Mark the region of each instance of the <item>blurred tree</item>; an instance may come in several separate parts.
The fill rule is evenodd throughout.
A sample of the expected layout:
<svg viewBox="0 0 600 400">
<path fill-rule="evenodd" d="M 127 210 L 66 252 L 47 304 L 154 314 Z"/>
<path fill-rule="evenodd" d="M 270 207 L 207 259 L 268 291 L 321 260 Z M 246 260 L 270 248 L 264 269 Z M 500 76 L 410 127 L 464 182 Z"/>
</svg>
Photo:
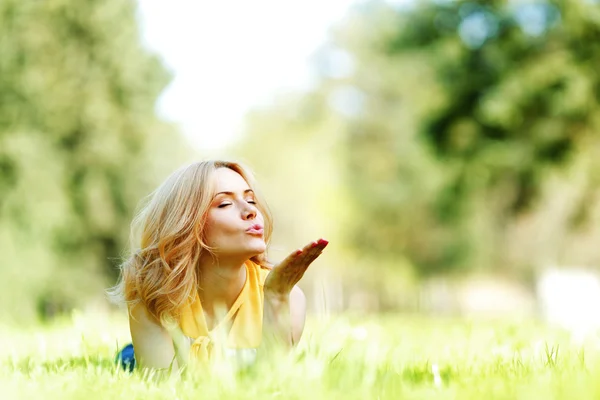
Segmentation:
<svg viewBox="0 0 600 400">
<path fill-rule="evenodd" d="M 42 316 L 83 304 L 91 297 L 101 296 L 103 288 L 114 282 L 119 257 L 127 247 L 129 224 L 136 204 L 162 176 L 166 168 L 179 164 L 186 154 L 174 129 L 158 120 L 155 113 L 156 99 L 169 81 L 169 76 L 157 57 L 142 46 L 135 17 L 135 4 L 133 0 L 84 1 L 75 3 L 63 0 L 39 1 L 1 0 L 0 5 L 0 250 L 3 256 L 0 272 L 0 298 L 5 312 L 24 319 L 32 316 L 36 309 Z"/>
<path fill-rule="evenodd" d="M 428 52 L 437 78 L 444 88 L 445 102 L 424 124 L 423 134 L 441 158 L 456 162 L 455 178 L 450 180 L 446 194 L 441 200 L 450 217 L 457 215 L 465 193 L 506 184 L 508 197 L 505 205 L 508 212 L 520 212 L 533 205 L 541 188 L 540 184 L 546 168 L 564 164 L 597 127 L 595 111 L 598 107 L 600 75 L 595 67 L 600 60 L 600 45 L 594 39 L 600 37 L 599 9 L 589 2 L 560 0 L 511 5 L 504 1 L 461 1 L 427 5 L 410 14 L 410 24 L 404 24 L 394 41 L 388 43 L 391 53 L 419 50 Z M 440 57 L 449 48 L 453 48 L 452 57 Z"/>
<path fill-rule="evenodd" d="M 271 256 L 274 260 L 281 259 L 294 249 L 320 237 L 335 241 L 338 233 L 338 221 L 346 203 L 337 172 L 336 144 L 341 140 L 333 133 L 342 131 L 339 118 L 333 118 L 327 107 L 325 98 L 318 92 L 308 95 L 294 95 L 278 97 L 273 106 L 253 111 L 248 115 L 245 134 L 232 148 L 232 153 L 251 166 L 264 193 L 274 217 L 275 227 Z"/>
<path fill-rule="evenodd" d="M 563 173 L 563 180 L 570 181 L 574 165 L 581 165 L 580 159 L 597 159 L 600 87 L 600 9 L 590 1 L 539 1 L 531 3 L 463 0 L 419 2 L 400 10 L 381 2 L 364 3 L 337 31 L 334 50 L 355 63 L 351 75 L 326 79 L 322 87 L 329 87 L 334 106 L 349 120 L 345 137 L 347 182 L 354 190 L 355 224 L 348 234 L 357 251 L 391 259 L 409 256 L 423 275 L 458 268 L 507 268 L 510 234 L 521 220 L 538 220 L 553 197 L 560 196 L 553 179 Z M 580 215 L 593 206 L 596 190 L 589 177 L 576 184 L 589 188 L 588 194 L 564 209 L 553 228 L 560 231 L 563 240 L 579 218 L 562 218 L 562 214 Z M 520 267 L 541 261 L 543 251 L 551 254 L 544 261 L 560 259 L 552 250 L 555 239 L 528 257 L 519 257 Z M 530 235 L 544 235 L 528 222 Z M 592 160 L 586 164 L 587 171 L 598 171 Z M 598 253 L 586 261 L 599 262 Z"/>
<path fill-rule="evenodd" d="M 410 291 L 411 279 L 442 273 L 502 272 L 526 279 L 534 278 L 536 268 L 553 264 L 600 265 L 600 253 L 596 244 L 600 237 L 600 139 L 596 133 L 600 127 L 600 74 L 595 66 L 600 64 L 600 8 L 591 1 L 518 1 L 419 1 L 397 8 L 383 1 L 362 2 L 333 30 L 332 39 L 314 56 L 320 76 L 313 90 L 304 95 L 280 97 L 270 106 L 252 113 L 238 150 L 255 167 L 275 210 L 278 233 L 288 248 L 323 231 L 336 243 L 327 250 L 328 262 L 352 289 L 375 288 L 381 302 L 417 301 Z"/>
</svg>

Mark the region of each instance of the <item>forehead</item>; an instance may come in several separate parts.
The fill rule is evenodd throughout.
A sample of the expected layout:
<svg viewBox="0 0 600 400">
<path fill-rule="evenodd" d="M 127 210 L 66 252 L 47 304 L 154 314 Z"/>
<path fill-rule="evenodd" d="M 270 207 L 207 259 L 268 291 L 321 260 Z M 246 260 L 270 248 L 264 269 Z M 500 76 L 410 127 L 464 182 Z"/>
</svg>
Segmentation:
<svg viewBox="0 0 600 400">
<path fill-rule="evenodd" d="M 215 193 L 224 192 L 224 191 L 233 192 L 237 192 L 246 190 L 250 188 L 248 184 L 241 175 L 234 171 L 228 168 L 219 168 L 214 172 L 213 178 Z"/>
</svg>

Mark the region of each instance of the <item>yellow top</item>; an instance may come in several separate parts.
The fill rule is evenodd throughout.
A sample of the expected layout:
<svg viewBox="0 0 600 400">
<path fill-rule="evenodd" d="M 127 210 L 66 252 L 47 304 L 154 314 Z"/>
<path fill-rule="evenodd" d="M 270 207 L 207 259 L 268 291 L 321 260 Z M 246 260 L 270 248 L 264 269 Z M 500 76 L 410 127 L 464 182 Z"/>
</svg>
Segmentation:
<svg viewBox="0 0 600 400">
<path fill-rule="evenodd" d="M 223 319 L 212 330 L 208 330 L 200 299 L 197 293 L 194 301 L 184 307 L 180 319 L 180 326 L 184 334 L 192 340 L 191 349 L 191 356 L 200 361 L 207 361 L 211 359 L 214 341 L 218 339 L 219 334 L 231 326 L 227 338 L 225 347 L 236 349 L 258 348 L 261 342 L 262 334 L 263 306 L 263 285 L 269 270 L 249 260 L 245 264 L 247 274 L 245 283 L 238 297 Z"/>
</svg>

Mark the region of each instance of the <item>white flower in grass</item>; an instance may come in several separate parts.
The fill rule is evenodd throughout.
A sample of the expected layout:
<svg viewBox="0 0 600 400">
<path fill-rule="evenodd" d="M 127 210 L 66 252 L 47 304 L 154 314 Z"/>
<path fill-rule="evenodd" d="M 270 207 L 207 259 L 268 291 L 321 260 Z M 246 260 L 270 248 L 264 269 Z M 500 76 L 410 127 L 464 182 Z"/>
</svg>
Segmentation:
<svg viewBox="0 0 600 400">
<path fill-rule="evenodd" d="M 257 356 L 257 349 L 251 348 L 239 349 L 225 348 L 225 354 L 227 359 L 235 364 L 236 368 L 245 368 L 250 366 L 254 364 L 256 360 Z"/>
<path fill-rule="evenodd" d="M 437 387 L 441 386 L 442 382 L 442 381 L 439 370 L 439 366 L 436 364 L 432 364 L 431 368 L 433 376 L 434 381 L 434 385 Z"/>
<path fill-rule="evenodd" d="M 352 329 L 351 334 L 352 338 L 359 341 L 365 341 L 368 336 L 368 332 L 366 328 L 361 326 L 360 327 L 356 327 Z"/>
<path fill-rule="evenodd" d="M 45 360 L 47 357 L 47 343 L 45 337 L 41 334 L 37 333 L 36 336 L 37 341 L 38 345 L 38 355 L 40 359 Z"/>
</svg>

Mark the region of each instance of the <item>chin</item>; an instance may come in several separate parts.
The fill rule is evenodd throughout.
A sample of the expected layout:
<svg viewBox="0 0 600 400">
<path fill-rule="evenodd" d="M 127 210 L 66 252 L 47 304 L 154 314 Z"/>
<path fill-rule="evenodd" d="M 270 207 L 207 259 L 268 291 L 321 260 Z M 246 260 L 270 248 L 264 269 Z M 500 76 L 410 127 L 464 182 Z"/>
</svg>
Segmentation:
<svg viewBox="0 0 600 400">
<path fill-rule="evenodd" d="M 266 245 L 265 243 L 261 241 L 261 243 L 258 243 L 252 246 L 248 249 L 251 254 L 250 258 L 261 254 L 265 252 L 266 250 Z"/>
<path fill-rule="evenodd" d="M 227 247 L 223 247 L 216 252 L 221 256 L 226 257 L 242 257 L 248 259 L 261 254 L 265 252 L 267 247 L 263 240 L 257 239 L 250 242 L 246 242 L 244 246 Z"/>
<path fill-rule="evenodd" d="M 256 246 L 256 247 L 252 249 L 252 255 L 251 257 L 259 255 L 265 252 L 266 250 L 266 245 L 263 244 L 262 246 Z"/>
</svg>

